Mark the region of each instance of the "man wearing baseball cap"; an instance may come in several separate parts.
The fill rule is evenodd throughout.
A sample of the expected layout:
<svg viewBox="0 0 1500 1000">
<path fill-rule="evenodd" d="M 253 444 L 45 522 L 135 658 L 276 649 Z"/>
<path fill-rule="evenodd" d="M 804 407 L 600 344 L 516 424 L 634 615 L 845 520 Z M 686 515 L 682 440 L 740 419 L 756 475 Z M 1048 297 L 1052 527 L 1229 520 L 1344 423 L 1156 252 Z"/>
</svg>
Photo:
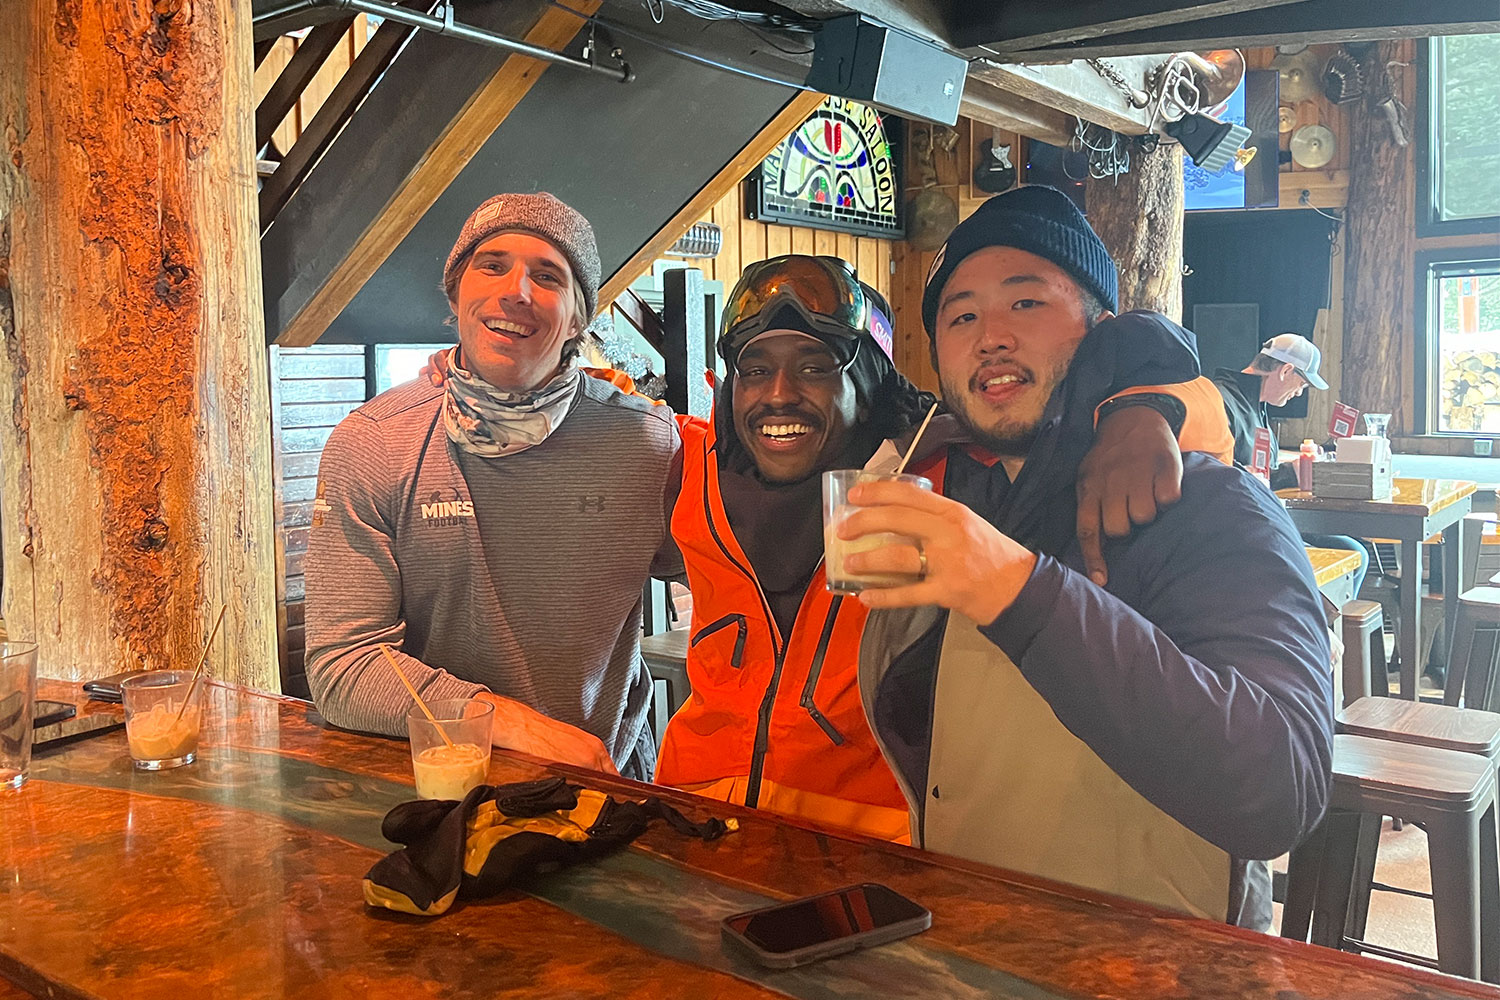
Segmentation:
<svg viewBox="0 0 1500 1000">
<path fill-rule="evenodd" d="M 1129 536 L 1107 545 L 1108 586 L 1090 580 L 1074 530 L 1075 489 L 1098 405 L 1115 387 L 1100 359 L 1144 330 L 1192 344 L 1192 335 L 1158 313 L 1114 314 L 1117 273 L 1102 244 L 1069 198 L 1051 188 L 1025 187 L 990 199 L 955 229 L 929 275 L 922 310 L 946 404 L 969 435 L 961 446 L 946 442 L 913 464 L 942 490 L 940 494 L 897 482 L 861 483 L 848 498 L 859 507 L 838 529 L 842 538 L 892 531 L 914 539 L 848 557 L 851 572 L 923 574 L 919 583 L 860 593 L 871 612 L 860 645 L 860 686 L 870 724 L 909 801 L 914 845 L 1191 914 L 1266 930 L 1271 918 L 1269 870 L 1264 863 L 1296 845 L 1321 818 L 1330 787 L 1332 712 L 1330 639 L 1310 566 L 1285 508 L 1245 471 L 1201 454 L 1184 455 L 1180 500 Z"/>
<path fill-rule="evenodd" d="M 1300 395 L 1310 386 L 1321 390 L 1329 387 L 1318 371 L 1322 353 L 1309 339 L 1287 331 L 1268 340 L 1250 364 L 1238 372 L 1228 368 L 1218 369 L 1212 379 L 1223 399 L 1225 411 L 1234 440 L 1234 460 L 1247 468 L 1251 463 L 1256 429 L 1265 427 L 1272 439 L 1270 485 L 1274 490 L 1297 486 L 1296 470 L 1292 465 L 1280 466 L 1276 435 L 1271 431 L 1268 407 L 1281 406 Z M 1364 545 L 1348 535 L 1303 534 L 1303 540 L 1308 546 L 1346 550 L 1359 556 L 1360 562 L 1352 581 L 1354 595 L 1358 594 L 1367 573 L 1370 555 Z"/>
<path fill-rule="evenodd" d="M 1248 366 L 1239 371 L 1223 367 L 1216 371 L 1212 379 L 1223 398 L 1224 406 L 1234 440 L 1234 460 L 1247 468 L 1251 462 L 1256 428 L 1271 429 L 1268 407 L 1284 405 L 1304 392 L 1309 385 L 1326 390 L 1327 384 L 1319 374 L 1320 351 L 1311 341 L 1297 334 L 1288 332 L 1269 339 Z M 1278 489 L 1297 485 L 1293 467 L 1280 468 L 1277 451 L 1273 446 L 1271 458 L 1271 486 Z"/>
<path fill-rule="evenodd" d="M 495 703 L 495 744 L 646 780 L 654 770 L 655 744 L 646 722 L 652 686 L 639 653 L 643 585 L 650 571 L 679 572 L 666 530 L 680 437 L 669 412 L 584 373 L 572 362 L 596 302 L 601 267 L 593 230 L 583 216 L 549 194 L 501 194 L 482 203 L 466 221 L 445 263 L 443 282 L 460 346 L 448 355 L 441 389 L 422 379 L 397 386 L 361 406 L 336 427 L 322 454 L 308 560 L 307 655 L 309 683 L 321 713 L 337 726 L 400 736 L 412 701 L 379 649 L 387 643 L 423 699 L 480 698 Z"/>
</svg>

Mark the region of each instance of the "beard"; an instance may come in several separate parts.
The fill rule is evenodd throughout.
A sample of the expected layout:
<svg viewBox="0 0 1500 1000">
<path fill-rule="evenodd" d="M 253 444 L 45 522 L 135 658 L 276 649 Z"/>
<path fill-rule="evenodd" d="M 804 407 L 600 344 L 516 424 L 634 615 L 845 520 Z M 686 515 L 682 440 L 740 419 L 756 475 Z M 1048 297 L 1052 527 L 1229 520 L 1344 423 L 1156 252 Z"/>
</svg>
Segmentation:
<svg viewBox="0 0 1500 1000">
<path fill-rule="evenodd" d="M 1031 391 L 1006 412 L 997 412 L 983 403 L 976 387 L 971 386 L 970 380 L 953 379 L 940 373 L 940 383 L 946 407 L 974 441 L 1002 458 L 1026 458 L 1036 440 L 1048 402 L 1067 374 L 1069 366 L 1065 363 L 1044 373 L 1032 383 Z"/>
</svg>

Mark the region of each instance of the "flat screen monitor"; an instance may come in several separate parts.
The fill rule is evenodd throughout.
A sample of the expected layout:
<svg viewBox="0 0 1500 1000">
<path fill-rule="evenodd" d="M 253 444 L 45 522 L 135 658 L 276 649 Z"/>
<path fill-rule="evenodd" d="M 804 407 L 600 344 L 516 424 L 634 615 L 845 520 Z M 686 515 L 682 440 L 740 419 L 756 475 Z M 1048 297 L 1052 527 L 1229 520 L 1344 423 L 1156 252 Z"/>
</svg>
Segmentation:
<svg viewBox="0 0 1500 1000">
<path fill-rule="evenodd" d="M 1225 102 L 1208 112 L 1215 118 L 1249 127 L 1252 133 L 1245 146 L 1257 148 L 1256 155 L 1242 167 L 1233 159 L 1217 172 L 1210 173 L 1186 158 L 1184 166 L 1185 208 L 1189 211 L 1218 210 L 1275 207 L 1279 204 L 1279 143 L 1277 121 L 1279 94 L 1279 74 L 1272 70 L 1254 70 L 1246 73 L 1241 83 Z"/>
</svg>

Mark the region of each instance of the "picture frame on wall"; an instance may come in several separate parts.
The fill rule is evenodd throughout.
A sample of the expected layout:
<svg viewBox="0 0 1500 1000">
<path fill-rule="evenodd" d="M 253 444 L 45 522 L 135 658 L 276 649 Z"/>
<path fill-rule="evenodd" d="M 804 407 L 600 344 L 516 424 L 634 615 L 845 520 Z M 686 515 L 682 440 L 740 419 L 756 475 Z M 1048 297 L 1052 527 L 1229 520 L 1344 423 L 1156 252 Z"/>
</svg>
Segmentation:
<svg viewBox="0 0 1500 1000">
<path fill-rule="evenodd" d="M 902 239 L 905 235 L 902 163 L 903 121 L 846 98 L 830 97 L 796 130 L 774 150 L 745 181 L 747 214 L 749 219 L 886 239 Z"/>
</svg>

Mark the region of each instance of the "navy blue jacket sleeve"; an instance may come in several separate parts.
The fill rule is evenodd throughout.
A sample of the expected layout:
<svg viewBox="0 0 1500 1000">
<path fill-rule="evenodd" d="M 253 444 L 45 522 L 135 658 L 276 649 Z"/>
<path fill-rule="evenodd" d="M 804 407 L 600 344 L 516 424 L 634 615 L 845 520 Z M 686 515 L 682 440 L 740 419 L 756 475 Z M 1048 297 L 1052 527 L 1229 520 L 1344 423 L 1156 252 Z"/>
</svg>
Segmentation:
<svg viewBox="0 0 1500 1000">
<path fill-rule="evenodd" d="M 1267 491 L 1244 472 L 1202 459 L 1191 461 L 1180 503 L 1110 553 L 1110 593 L 1056 559 L 1044 555 L 1013 606 L 982 631 L 1008 655 L 1066 726 L 1138 792 L 1200 836 L 1241 859 L 1271 859 L 1292 848 L 1320 819 L 1329 794 L 1333 702 L 1329 632 L 1310 566 L 1289 518 Z"/>
</svg>

